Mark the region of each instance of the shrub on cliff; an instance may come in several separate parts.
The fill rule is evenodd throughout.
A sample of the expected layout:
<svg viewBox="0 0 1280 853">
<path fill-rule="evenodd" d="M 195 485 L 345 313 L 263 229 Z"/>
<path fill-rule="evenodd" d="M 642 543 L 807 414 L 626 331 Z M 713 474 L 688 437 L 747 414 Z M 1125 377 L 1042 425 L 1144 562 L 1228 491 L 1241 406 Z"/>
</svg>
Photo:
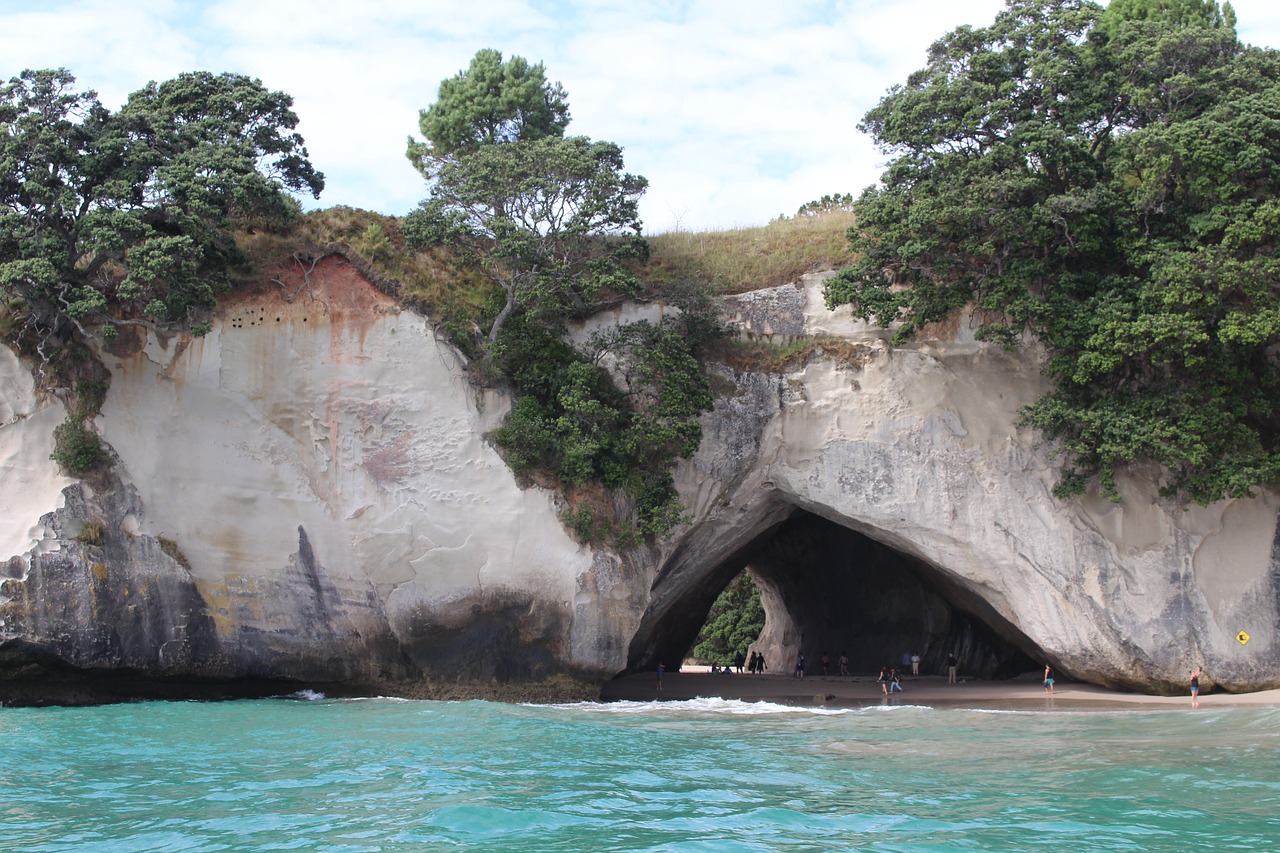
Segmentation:
<svg viewBox="0 0 1280 853">
<path fill-rule="evenodd" d="M 878 184 L 858 198 L 850 237 L 860 258 L 828 284 L 828 304 L 852 303 L 862 316 L 896 327 L 898 342 L 971 302 L 1001 319 L 986 323 L 979 336 L 1013 346 L 1029 331 L 1048 348 L 1053 391 L 1026 411 L 1027 421 L 1060 442 L 1069 460 L 1058 493 L 1079 492 L 1096 476 L 1104 493 L 1115 497 L 1114 471 L 1131 460 L 1153 460 L 1169 471 L 1168 490 L 1201 502 L 1251 494 L 1253 487 L 1280 480 L 1280 260 L 1280 52 L 1240 45 L 1230 9 L 1204 0 L 1125 0 L 1106 9 L 1085 0 L 1012 0 L 989 28 L 960 27 L 931 46 L 928 65 L 892 89 L 861 124 L 893 158 Z"/>
<path fill-rule="evenodd" d="M 69 415 L 54 431 L 55 449 L 49 457 L 70 475 L 81 476 L 96 470 L 104 464 L 105 458 L 101 441 L 97 433 L 85 425 L 84 419 L 73 415 Z"/>
</svg>

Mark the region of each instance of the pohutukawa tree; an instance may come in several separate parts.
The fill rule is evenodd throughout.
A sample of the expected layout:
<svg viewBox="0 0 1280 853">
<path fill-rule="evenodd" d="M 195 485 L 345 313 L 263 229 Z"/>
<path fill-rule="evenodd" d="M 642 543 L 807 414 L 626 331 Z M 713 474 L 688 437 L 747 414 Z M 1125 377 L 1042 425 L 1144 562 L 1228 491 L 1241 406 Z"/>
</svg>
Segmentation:
<svg viewBox="0 0 1280 853">
<path fill-rule="evenodd" d="M 979 335 L 1013 347 L 1028 333 L 1047 346 L 1054 390 L 1026 411 L 1027 421 L 1060 442 L 1068 460 L 1058 493 L 1081 492 L 1096 475 L 1104 493 L 1114 497 L 1116 467 L 1138 460 L 1156 461 L 1167 470 L 1167 490 L 1203 503 L 1280 481 L 1280 260 L 1280 52 L 1239 44 L 1230 7 L 1203 0 L 1116 0 L 1106 9 L 1085 0 L 1012 0 L 990 27 L 956 29 L 931 46 L 926 66 L 892 89 L 861 124 L 893 158 L 878 184 L 859 197 L 851 239 L 861 258 L 828 283 L 828 304 L 851 303 L 862 316 L 896 327 L 899 342 L 971 302 L 991 314 Z"/>
<path fill-rule="evenodd" d="M 230 230 L 236 218 L 285 217 L 298 208 L 287 192 L 321 193 L 324 177 L 310 165 L 288 94 L 267 91 L 259 81 L 235 74 L 189 73 L 136 91 L 118 113 L 105 109 L 92 91 L 75 92 L 73 75 L 64 70 L 25 71 L 0 88 L 0 288 L 11 314 L 22 318 L 19 334 L 33 336 L 41 353 L 77 332 L 87 336 L 97 324 L 109 335 L 119 323 L 204 328 L 197 318 L 228 285 L 228 267 L 240 259 Z"/>
</svg>

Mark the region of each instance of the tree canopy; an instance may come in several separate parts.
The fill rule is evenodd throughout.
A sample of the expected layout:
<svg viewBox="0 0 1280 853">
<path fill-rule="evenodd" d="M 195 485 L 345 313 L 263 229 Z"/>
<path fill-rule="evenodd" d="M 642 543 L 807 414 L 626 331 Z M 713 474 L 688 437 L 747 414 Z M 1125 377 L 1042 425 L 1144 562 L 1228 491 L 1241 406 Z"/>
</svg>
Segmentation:
<svg viewBox="0 0 1280 853">
<path fill-rule="evenodd" d="M 625 173 L 621 148 L 611 142 L 593 142 L 585 137 L 546 137 L 533 140 L 486 145 L 440 162 L 430 197 L 406 219 L 405 234 L 417 246 L 447 244 L 475 258 L 505 294 L 505 303 L 488 330 L 491 343 L 495 343 L 505 321 L 517 310 L 533 312 L 554 325 L 572 313 L 583 313 L 590 299 L 604 287 L 619 293 L 632 293 L 639 284 L 624 262 L 647 257 L 647 247 L 640 235 L 638 201 L 646 186 L 645 178 Z"/>
<path fill-rule="evenodd" d="M 426 143 L 409 138 L 407 157 L 429 179 L 434 167 L 449 157 L 497 144 L 562 136 L 570 118 L 565 91 L 559 83 L 548 84 L 542 63 L 530 65 L 524 57 L 514 56 L 504 61 L 501 52 L 483 48 L 475 56 L 467 69 L 441 82 L 436 103 L 420 112 L 420 128 Z"/>
<path fill-rule="evenodd" d="M 1180 27 L 1198 26 L 1235 28 L 1236 18 L 1234 10 L 1230 3 L 1219 4 L 1214 0 L 1110 0 L 1100 20 L 1101 27 L 1113 36 L 1123 23 L 1131 21 L 1157 21 L 1170 23 Z"/>
<path fill-rule="evenodd" d="M 861 315 L 895 327 L 898 342 L 971 302 L 987 314 L 979 336 L 1013 346 L 1028 332 L 1047 347 L 1054 390 L 1026 411 L 1026 420 L 1060 443 L 1068 459 L 1058 493 L 1081 492 L 1095 475 L 1113 498 L 1116 467 L 1140 460 L 1156 461 L 1168 471 L 1166 489 L 1202 502 L 1244 494 L 1279 479 L 1280 277 L 1275 251 L 1280 232 L 1280 52 L 1240 45 L 1230 8 L 1191 0 L 1115 1 L 1109 11 L 1084 0 L 1012 0 L 989 28 L 957 28 L 930 47 L 928 65 L 891 90 L 861 124 L 893 158 L 878 185 L 867 189 L 854 206 L 859 222 L 850 235 L 860 259 L 828 283 L 828 304 L 852 303 Z"/>
<path fill-rule="evenodd" d="M 75 92 L 73 75 L 62 69 L 26 71 L 0 88 L 0 289 L 26 319 L 20 333 L 33 335 L 42 351 L 48 342 L 65 340 L 69 328 L 88 335 L 85 321 L 102 322 L 109 334 L 118 322 L 189 322 L 191 310 L 211 307 L 216 294 L 227 287 L 227 269 L 239 257 L 229 227 L 237 217 L 280 217 L 297 208 L 285 191 L 320 193 L 324 177 L 311 166 L 287 94 L 267 91 L 259 81 L 235 74 L 188 73 L 133 93 L 118 113 L 105 109 L 92 91 Z"/>
</svg>

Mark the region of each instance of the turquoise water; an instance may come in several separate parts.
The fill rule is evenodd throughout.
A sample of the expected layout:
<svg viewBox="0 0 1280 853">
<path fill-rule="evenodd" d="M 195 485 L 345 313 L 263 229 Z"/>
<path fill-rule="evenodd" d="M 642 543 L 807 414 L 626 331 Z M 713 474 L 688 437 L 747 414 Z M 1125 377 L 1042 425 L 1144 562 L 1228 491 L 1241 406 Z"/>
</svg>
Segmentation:
<svg viewBox="0 0 1280 853">
<path fill-rule="evenodd" d="M 77 709 L 0 709 L 0 850 L 168 851 L 279 850 L 330 851 L 618 851 L 1269 850 L 1280 850 L 1280 710 L 1271 708 L 1000 712 L 915 707 L 809 710 L 721 700 L 649 704 L 518 706 L 481 702 L 334 701 L 315 698 L 220 703 L 153 703 Z"/>
</svg>

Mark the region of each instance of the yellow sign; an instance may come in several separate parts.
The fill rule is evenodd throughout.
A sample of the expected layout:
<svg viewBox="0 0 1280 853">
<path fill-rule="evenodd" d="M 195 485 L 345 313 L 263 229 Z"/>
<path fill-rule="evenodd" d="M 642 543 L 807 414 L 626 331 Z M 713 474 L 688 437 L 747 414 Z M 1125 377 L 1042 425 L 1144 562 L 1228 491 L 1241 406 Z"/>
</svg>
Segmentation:
<svg viewBox="0 0 1280 853">
<path fill-rule="evenodd" d="M 1250 639 L 1250 635 L 1244 631 L 1240 631 L 1236 636 L 1237 641 L 1242 645 L 1244 645 L 1248 643 Z"/>
</svg>

